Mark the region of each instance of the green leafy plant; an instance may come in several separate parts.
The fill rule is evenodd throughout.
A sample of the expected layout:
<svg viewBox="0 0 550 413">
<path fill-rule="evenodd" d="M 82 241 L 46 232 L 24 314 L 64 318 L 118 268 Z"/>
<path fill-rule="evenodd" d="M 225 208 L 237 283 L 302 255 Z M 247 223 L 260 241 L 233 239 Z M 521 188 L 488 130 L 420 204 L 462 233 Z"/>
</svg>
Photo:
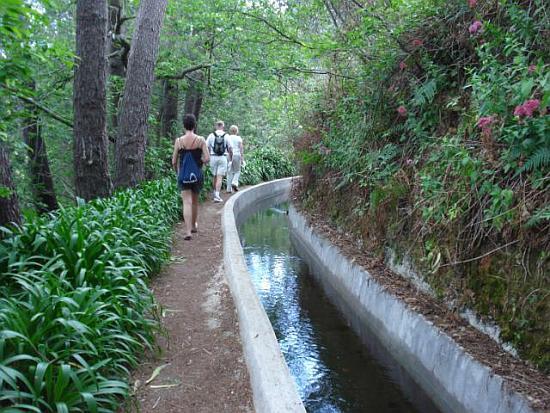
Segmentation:
<svg viewBox="0 0 550 413">
<path fill-rule="evenodd" d="M 147 278 L 158 270 L 167 258 L 171 227 L 181 214 L 173 180 L 167 179 L 149 183 L 137 189 L 120 192 L 113 197 L 63 209 L 46 217 L 31 216 L 19 228 L 3 230 L 6 236 L 0 245 L 0 406 L 19 412 L 115 412 L 121 399 L 128 395 L 127 375 L 145 349 L 154 349 L 154 334 L 159 328 L 156 303 L 147 285 Z"/>
</svg>

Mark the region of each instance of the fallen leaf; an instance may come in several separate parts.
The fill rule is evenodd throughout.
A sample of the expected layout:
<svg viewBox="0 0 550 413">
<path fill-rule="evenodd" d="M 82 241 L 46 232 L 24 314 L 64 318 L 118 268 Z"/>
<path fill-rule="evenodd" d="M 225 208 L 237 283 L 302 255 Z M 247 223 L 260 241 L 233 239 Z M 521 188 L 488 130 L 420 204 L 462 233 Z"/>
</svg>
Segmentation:
<svg viewBox="0 0 550 413">
<path fill-rule="evenodd" d="M 169 363 L 156 367 L 151 376 L 145 383 L 146 384 L 148 384 L 152 382 L 160 373 L 163 369 L 169 365 L 171 364 Z"/>
</svg>

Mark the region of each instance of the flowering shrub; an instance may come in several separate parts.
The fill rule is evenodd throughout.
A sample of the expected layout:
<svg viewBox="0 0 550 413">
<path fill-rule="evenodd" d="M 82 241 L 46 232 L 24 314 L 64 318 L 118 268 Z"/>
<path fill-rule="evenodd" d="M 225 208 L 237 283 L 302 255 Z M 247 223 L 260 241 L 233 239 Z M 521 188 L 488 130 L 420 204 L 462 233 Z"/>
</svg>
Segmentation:
<svg viewBox="0 0 550 413">
<path fill-rule="evenodd" d="M 440 1 L 436 10 L 423 10 L 429 16 L 418 20 L 419 10 L 394 18 L 405 25 L 389 28 L 369 21 L 364 25 L 373 33 L 365 44 L 377 61 L 357 68 L 357 78 L 329 83 L 325 105 L 318 103 L 312 126 L 323 131 L 301 154 L 305 185 L 303 191 L 304 206 L 318 206 L 318 211 L 361 239 L 365 245 L 383 248 L 389 246 L 414 252 L 417 265 L 428 273 L 427 279 L 437 291 L 495 318 L 503 330 L 503 338 L 517 345 L 521 353 L 543 368 L 550 368 L 548 341 L 549 328 L 539 316 L 548 311 L 543 298 L 547 297 L 549 232 L 550 120 L 550 78 L 548 48 L 544 41 L 547 29 L 541 0 L 526 3 L 507 0 L 496 2 L 481 0 Z M 507 246 L 497 253 L 484 254 L 498 246 Z M 327 182 L 335 194 L 327 197 Z M 480 262 L 476 256 L 490 257 Z M 403 33 L 396 41 L 395 33 Z"/>
<path fill-rule="evenodd" d="M 495 121 L 495 117 L 493 116 L 486 116 L 480 118 L 477 123 L 478 128 L 480 128 L 482 132 L 485 136 L 491 136 L 492 130 L 491 126 L 492 126 Z"/>
<path fill-rule="evenodd" d="M 521 105 L 517 106 L 514 111 L 514 116 L 523 117 L 532 117 L 534 112 L 534 111 L 538 109 L 540 105 L 540 100 L 536 99 L 530 99 L 525 102 Z"/>
</svg>

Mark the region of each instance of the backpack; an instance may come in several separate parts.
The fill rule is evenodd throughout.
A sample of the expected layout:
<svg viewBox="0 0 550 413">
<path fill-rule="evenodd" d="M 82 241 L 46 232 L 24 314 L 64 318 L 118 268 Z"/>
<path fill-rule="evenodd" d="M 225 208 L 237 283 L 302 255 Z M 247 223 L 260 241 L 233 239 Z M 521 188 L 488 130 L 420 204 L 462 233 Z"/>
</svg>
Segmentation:
<svg viewBox="0 0 550 413">
<path fill-rule="evenodd" d="M 213 153 L 217 156 L 223 156 L 225 152 L 226 148 L 225 141 L 226 132 L 221 135 L 217 135 L 215 132 L 214 134 Z"/>
<path fill-rule="evenodd" d="M 203 175 L 202 170 L 197 164 L 191 152 L 187 151 L 181 159 L 179 173 L 178 178 L 178 182 L 180 185 L 185 184 L 191 184 L 201 182 L 203 179 Z"/>
</svg>

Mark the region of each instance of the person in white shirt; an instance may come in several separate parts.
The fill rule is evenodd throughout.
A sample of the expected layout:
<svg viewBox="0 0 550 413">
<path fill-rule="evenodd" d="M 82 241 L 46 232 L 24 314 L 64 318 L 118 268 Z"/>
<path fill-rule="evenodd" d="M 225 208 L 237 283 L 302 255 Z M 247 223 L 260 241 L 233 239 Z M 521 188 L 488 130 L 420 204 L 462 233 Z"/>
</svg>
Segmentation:
<svg viewBox="0 0 550 413">
<path fill-rule="evenodd" d="M 227 177 L 227 192 L 238 191 L 240 172 L 241 174 L 241 167 L 244 162 L 244 154 L 243 141 L 239 133 L 238 127 L 236 125 L 232 125 L 229 130 L 230 134 L 228 139 L 231 150 L 230 160 Z"/>
<path fill-rule="evenodd" d="M 214 180 L 214 195 L 213 202 L 224 202 L 220 196 L 220 192 L 223 178 L 226 175 L 228 162 L 227 161 L 226 153 L 229 153 L 229 160 L 232 156 L 231 148 L 229 144 L 228 136 L 224 130 L 224 122 L 220 120 L 215 123 L 216 130 L 209 135 L 206 142 L 210 153 L 210 167 Z"/>
</svg>

